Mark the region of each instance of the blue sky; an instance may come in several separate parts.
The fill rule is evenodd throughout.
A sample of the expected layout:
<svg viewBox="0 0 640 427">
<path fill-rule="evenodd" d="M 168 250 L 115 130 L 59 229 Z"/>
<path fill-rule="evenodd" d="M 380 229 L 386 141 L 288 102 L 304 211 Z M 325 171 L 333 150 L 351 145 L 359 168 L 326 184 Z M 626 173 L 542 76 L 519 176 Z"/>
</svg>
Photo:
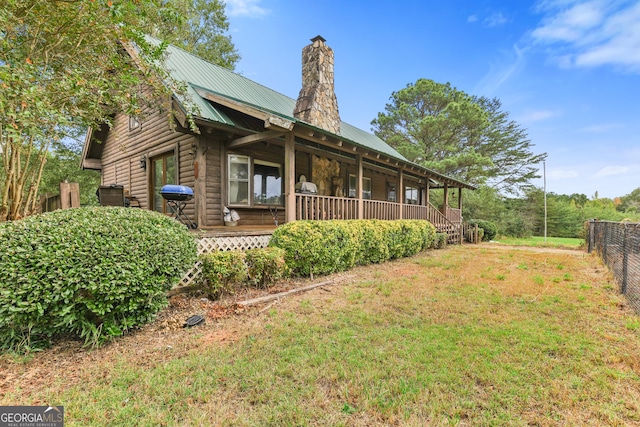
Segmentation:
<svg viewBox="0 0 640 427">
<path fill-rule="evenodd" d="M 335 53 L 335 87 L 342 120 L 371 132 L 370 123 L 385 107 L 392 93 L 422 78 L 450 84 L 472 95 L 498 97 L 511 118 L 527 129 L 535 153 L 548 152 L 546 164 L 547 191 L 562 194 L 580 193 L 612 198 L 625 195 L 640 186 L 640 1 L 609 0 L 465 1 L 398 0 L 394 1 L 358 0 L 226 0 L 232 40 L 243 57 L 235 69 L 244 76 L 293 98 L 297 97 L 301 83 L 301 49 L 316 35 L 322 35 Z M 533 183 L 542 188 L 541 178 Z"/>
</svg>

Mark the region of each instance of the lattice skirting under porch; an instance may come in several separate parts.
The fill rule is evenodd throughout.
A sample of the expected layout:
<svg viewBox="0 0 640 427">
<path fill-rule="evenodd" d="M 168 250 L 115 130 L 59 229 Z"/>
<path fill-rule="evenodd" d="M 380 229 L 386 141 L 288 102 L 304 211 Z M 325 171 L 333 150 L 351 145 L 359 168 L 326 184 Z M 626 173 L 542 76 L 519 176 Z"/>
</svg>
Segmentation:
<svg viewBox="0 0 640 427">
<path fill-rule="evenodd" d="M 209 253 L 216 251 L 245 250 L 257 248 L 263 248 L 267 246 L 272 235 L 257 235 L 255 236 L 212 237 L 203 237 L 198 239 L 198 255 Z M 188 271 L 178 284 L 177 286 L 187 286 L 196 283 L 200 278 L 202 274 L 202 263 L 198 260 L 192 269 Z"/>
</svg>

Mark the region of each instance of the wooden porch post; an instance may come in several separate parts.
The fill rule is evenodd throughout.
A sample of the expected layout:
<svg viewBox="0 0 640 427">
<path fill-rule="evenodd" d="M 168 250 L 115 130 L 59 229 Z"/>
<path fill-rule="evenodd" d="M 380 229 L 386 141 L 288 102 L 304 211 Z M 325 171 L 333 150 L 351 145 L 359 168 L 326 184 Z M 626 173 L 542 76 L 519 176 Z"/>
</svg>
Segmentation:
<svg viewBox="0 0 640 427">
<path fill-rule="evenodd" d="M 462 210 L 462 189 L 460 186 L 458 189 L 458 209 Z"/>
<path fill-rule="evenodd" d="M 296 220 L 296 212 L 295 181 L 295 138 L 293 132 L 290 132 L 285 135 L 284 171 L 285 215 L 285 222 L 291 222 Z"/>
<path fill-rule="evenodd" d="M 447 209 L 449 204 L 449 193 L 448 184 L 444 182 L 444 188 L 443 205 L 441 209 L 442 214 L 446 217 L 447 213 Z"/>
<path fill-rule="evenodd" d="M 430 202 L 430 188 L 429 179 L 427 176 L 426 181 L 426 196 L 425 205 L 428 206 L 429 206 Z"/>
<path fill-rule="evenodd" d="M 363 163 L 361 154 L 357 154 L 356 159 L 357 174 L 356 181 L 356 190 L 358 215 L 358 219 L 364 219 L 364 205 L 362 192 L 363 178 Z"/>
<path fill-rule="evenodd" d="M 201 136 L 196 138 L 195 144 L 196 144 L 195 150 L 194 167 L 195 189 L 196 197 L 195 201 L 196 221 L 198 225 L 202 226 L 209 225 L 206 221 L 207 207 L 206 194 L 206 172 L 207 168 L 206 159 L 206 149 L 207 139 Z"/>
</svg>

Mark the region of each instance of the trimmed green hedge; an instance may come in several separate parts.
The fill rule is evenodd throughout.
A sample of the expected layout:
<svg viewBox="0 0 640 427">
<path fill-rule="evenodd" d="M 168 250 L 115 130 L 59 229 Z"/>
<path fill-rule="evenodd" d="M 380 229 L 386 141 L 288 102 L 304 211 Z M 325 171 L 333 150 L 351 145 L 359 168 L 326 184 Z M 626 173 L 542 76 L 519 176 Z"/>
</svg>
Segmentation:
<svg viewBox="0 0 640 427">
<path fill-rule="evenodd" d="M 285 251 L 279 248 L 272 247 L 260 248 L 247 250 L 245 254 L 245 261 L 247 265 L 248 275 L 250 284 L 258 288 L 266 288 L 271 284 L 287 276 L 288 270 L 285 259 Z"/>
<path fill-rule="evenodd" d="M 207 254 L 201 255 L 203 276 L 202 288 L 213 300 L 224 294 L 233 294 L 238 287 L 247 285 L 259 288 L 264 288 L 287 275 L 288 270 L 285 262 L 283 249 L 274 247 L 267 247 L 248 250 L 244 252 L 240 251 L 218 251 Z"/>
<path fill-rule="evenodd" d="M 211 298 L 215 299 L 224 294 L 232 293 L 236 287 L 247 279 L 248 275 L 247 265 L 245 263 L 245 252 L 239 251 L 215 251 L 201 256 L 202 264 L 202 270 L 204 278 L 203 288 Z"/>
<path fill-rule="evenodd" d="M 435 249 L 441 249 L 446 247 L 448 238 L 448 234 L 439 232 L 434 234 L 436 235 L 435 236 L 434 241 L 432 247 Z"/>
<path fill-rule="evenodd" d="M 313 274 L 325 274 L 346 270 L 356 265 L 364 265 L 412 255 L 432 246 L 435 235 L 435 228 L 430 222 L 418 220 L 400 220 L 392 221 L 370 220 L 298 221 L 285 224 L 277 228 L 273 234 L 269 245 L 284 249 L 286 263 L 295 275 L 306 276 Z"/>
<path fill-rule="evenodd" d="M 470 226 L 474 226 L 477 224 L 480 229 L 485 230 L 481 240 L 484 241 L 490 241 L 494 239 L 497 233 L 497 227 L 495 223 L 489 221 L 483 220 L 476 220 L 474 219 L 469 221 Z"/>
<path fill-rule="evenodd" d="M 62 210 L 3 224 L 0 229 L 0 348 L 28 351 L 48 344 L 55 335 L 67 335 L 81 337 L 87 343 L 97 345 L 132 328 L 151 321 L 157 312 L 167 305 L 166 293 L 197 260 L 195 239 L 182 224 L 166 216 L 147 210 L 110 207 L 93 207 Z"/>
</svg>

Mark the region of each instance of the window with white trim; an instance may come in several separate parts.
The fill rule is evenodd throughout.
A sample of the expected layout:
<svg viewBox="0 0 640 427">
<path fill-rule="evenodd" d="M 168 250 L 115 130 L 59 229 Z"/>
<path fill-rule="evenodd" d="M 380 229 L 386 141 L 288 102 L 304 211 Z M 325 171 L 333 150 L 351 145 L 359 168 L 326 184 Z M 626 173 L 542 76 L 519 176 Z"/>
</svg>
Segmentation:
<svg viewBox="0 0 640 427">
<path fill-rule="evenodd" d="M 129 130 L 130 132 L 139 131 L 141 128 L 141 123 L 139 118 L 134 116 L 129 116 Z"/>
<path fill-rule="evenodd" d="M 418 193 L 418 188 L 409 186 L 405 187 L 405 204 L 418 204 L 419 200 L 418 197 L 419 191 Z"/>
<path fill-rule="evenodd" d="M 387 201 L 392 202 L 396 202 L 396 184 L 391 183 L 387 183 Z"/>
<path fill-rule="evenodd" d="M 228 169 L 229 173 L 228 186 L 228 201 L 230 205 L 250 205 L 249 191 L 250 179 L 249 181 L 250 161 L 249 156 L 237 155 L 228 155 Z"/>
<path fill-rule="evenodd" d="M 372 191 L 371 178 L 362 177 L 363 178 L 362 187 L 363 185 L 362 194 L 363 199 L 368 199 L 368 200 L 372 199 Z"/>
<path fill-rule="evenodd" d="M 282 165 L 257 159 L 244 155 L 228 154 L 228 204 L 234 206 L 273 205 L 282 205 L 283 201 L 282 194 L 283 181 L 282 176 Z"/>
<path fill-rule="evenodd" d="M 350 173 L 349 178 L 348 197 L 355 198 L 356 196 L 356 185 L 357 187 L 356 180 L 356 175 L 351 174 Z"/>
<path fill-rule="evenodd" d="M 372 191 L 371 178 L 363 177 L 362 180 L 362 198 L 371 200 L 372 196 Z M 349 177 L 349 188 L 348 197 L 356 197 L 356 186 L 357 188 L 356 179 L 356 175 L 350 174 Z"/>
<path fill-rule="evenodd" d="M 253 184 L 253 198 L 254 204 L 275 205 L 282 205 L 282 180 L 281 165 L 256 159 L 254 161 Z"/>
</svg>

